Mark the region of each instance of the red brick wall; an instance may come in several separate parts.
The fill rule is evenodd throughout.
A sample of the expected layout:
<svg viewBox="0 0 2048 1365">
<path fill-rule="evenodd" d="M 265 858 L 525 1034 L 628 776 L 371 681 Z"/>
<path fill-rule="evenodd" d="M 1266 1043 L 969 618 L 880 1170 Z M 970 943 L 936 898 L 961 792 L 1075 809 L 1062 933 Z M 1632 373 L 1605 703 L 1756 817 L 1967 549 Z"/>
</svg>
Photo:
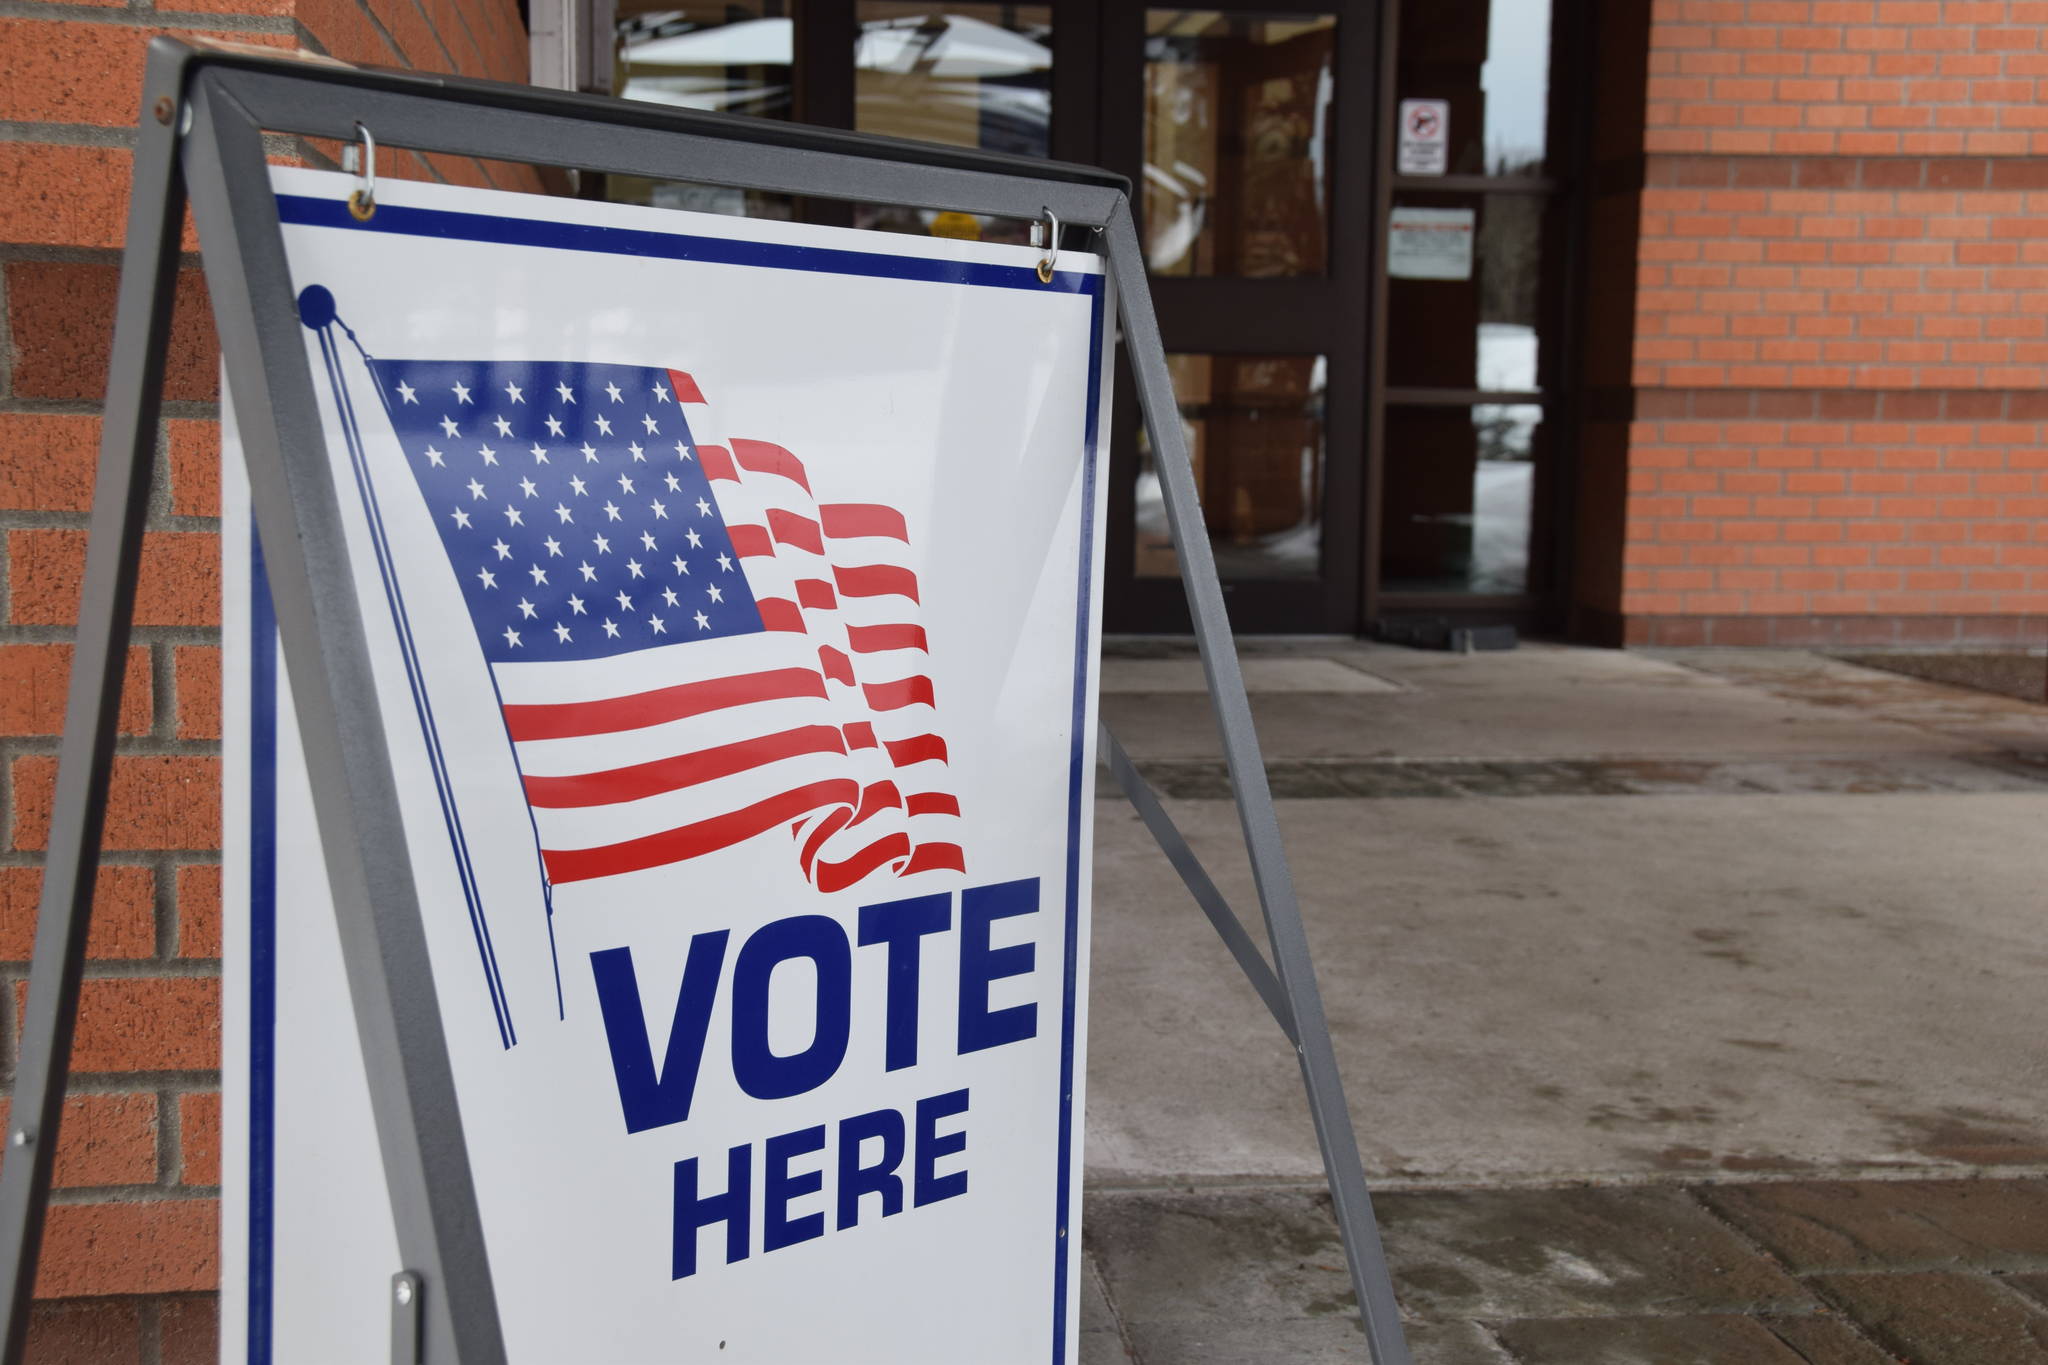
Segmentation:
<svg viewBox="0 0 2048 1365">
<path fill-rule="evenodd" d="M 195 1365 L 215 1358 L 219 1161 L 220 786 L 217 352 L 196 256 L 182 284 L 170 348 L 162 455 L 138 605 L 81 1016 L 38 1293 L 44 1297 L 31 1335 L 31 1361 Z M 528 55 L 514 0 L 187 0 L 176 28 L 157 23 L 147 0 L 90 0 L 36 17 L 0 18 L 0 740 L 0 962 L 15 1008 L 0 1012 L 0 1059 L 12 1076 L 79 586 L 145 43 L 158 32 L 194 32 L 367 62 L 524 80 Z M 525 169 L 404 153 L 379 170 L 473 184 L 533 185 Z"/>
<path fill-rule="evenodd" d="M 2048 383 L 2048 160 L 2048 4 L 2035 0 L 1656 0 L 1649 27 L 1639 171 L 1631 180 L 1637 268 L 1626 380 L 1629 424 L 1607 478 L 1621 480 L 1594 557 L 1619 556 L 1619 574 L 1591 574 L 1581 611 L 1627 641 L 1678 643 L 1953 641 L 2048 638 L 2048 468 L 2041 454 Z"/>
</svg>

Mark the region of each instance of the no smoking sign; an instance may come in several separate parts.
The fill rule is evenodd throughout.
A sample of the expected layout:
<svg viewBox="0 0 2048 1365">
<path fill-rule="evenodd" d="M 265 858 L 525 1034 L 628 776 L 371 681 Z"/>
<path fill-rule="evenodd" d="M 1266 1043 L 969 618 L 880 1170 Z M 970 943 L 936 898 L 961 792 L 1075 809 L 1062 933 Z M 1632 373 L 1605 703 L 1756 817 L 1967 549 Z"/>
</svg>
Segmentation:
<svg viewBox="0 0 2048 1365">
<path fill-rule="evenodd" d="M 1438 99 L 1408 99 L 1400 102 L 1397 172 L 1402 175 L 1436 176 L 1445 174 L 1448 162 L 1449 108 L 1447 101 Z"/>
</svg>

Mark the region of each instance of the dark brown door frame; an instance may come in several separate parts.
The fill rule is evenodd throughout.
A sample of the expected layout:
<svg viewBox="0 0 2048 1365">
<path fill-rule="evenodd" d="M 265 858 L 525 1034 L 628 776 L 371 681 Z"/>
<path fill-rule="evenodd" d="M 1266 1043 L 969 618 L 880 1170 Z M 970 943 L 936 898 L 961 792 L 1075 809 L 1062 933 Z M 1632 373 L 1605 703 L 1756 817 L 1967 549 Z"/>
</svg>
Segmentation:
<svg viewBox="0 0 2048 1365">
<path fill-rule="evenodd" d="M 1539 176 L 1448 175 L 1423 179 L 1395 175 L 1393 129 L 1398 100 L 1399 2 L 1384 0 L 1381 16 L 1373 211 L 1375 224 L 1389 222 L 1396 191 L 1528 192 L 1546 195 L 1551 203 L 1544 243 L 1558 254 L 1542 268 L 1538 309 L 1545 322 L 1536 393 L 1389 389 L 1386 383 L 1387 277 L 1385 250 L 1376 246 L 1373 261 L 1367 464 L 1368 508 L 1361 561 L 1361 625 L 1387 614 L 1425 614 L 1507 623 L 1543 633 L 1558 629 L 1571 596 L 1570 513 L 1574 504 L 1581 359 L 1579 345 L 1586 261 L 1586 171 L 1592 127 L 1590 50 L 1593 0 L 1552 0 L 1546 174 Z M 1386 476 L 1385 409 L 1390 403 L 1416 402 L 1541 402 L 1550 432 L 1548 452 L 1535 472 L 1528 589 L 1521 594 L 1386 593 L 1381 585 L 1383 483 Z"/>
<path fill-rule="evenodd" d="M 1382 0 L 1224 0 L 1213 7 L 1235 13 L 1337 16 L 1333 79 L 1337 93 L 1330 137 L 1332 166 L 1327 276 L 1294 279 L 1154 278 L 1152 289 L 1168 349 L 1243 354 L 1321 354 L 1327 357 L 1321 575 L 1315 579 L 1224 581 L 1234 629 L 1241 633 L 1353 633 L 1360 623 L 1366 478 L 1367 340 L 1377 243 L 1373 225 Z M 1062 139 L 1060 98 L 1054 101 L 1055 152 L 1098 163 L 1142 181 L 1145 11 L 1172 6 L 1136 0 L 1100 0 L 1094 6 L 1095 85 L 1100 102 L 1093 149 Z M 1134 576 L 1135 400 L 1119 367 L 1108 512 L 1105 622 L 1113 632 L 1184 633 L 1190 624 L 1179 580 Z M 1072 3 L 1055 9 L 1055 44 L 1072 8 Z"/>
</svg>

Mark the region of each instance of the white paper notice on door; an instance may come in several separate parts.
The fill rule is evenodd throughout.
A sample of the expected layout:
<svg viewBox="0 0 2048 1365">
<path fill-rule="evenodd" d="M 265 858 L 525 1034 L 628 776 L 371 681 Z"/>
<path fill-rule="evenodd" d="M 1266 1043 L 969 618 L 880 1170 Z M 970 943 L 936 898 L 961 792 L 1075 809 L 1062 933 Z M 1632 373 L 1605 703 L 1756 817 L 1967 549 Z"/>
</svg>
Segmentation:
<svg viewBox="0 0 2048 1365">
<path fill-rule="evenodd" d="M 1390 214 L 1388 237 L 1388 274 L 1394 279 L 1471 280 L 1476 213 L 1470 209 L 1395 207 Z"/>
</svg>

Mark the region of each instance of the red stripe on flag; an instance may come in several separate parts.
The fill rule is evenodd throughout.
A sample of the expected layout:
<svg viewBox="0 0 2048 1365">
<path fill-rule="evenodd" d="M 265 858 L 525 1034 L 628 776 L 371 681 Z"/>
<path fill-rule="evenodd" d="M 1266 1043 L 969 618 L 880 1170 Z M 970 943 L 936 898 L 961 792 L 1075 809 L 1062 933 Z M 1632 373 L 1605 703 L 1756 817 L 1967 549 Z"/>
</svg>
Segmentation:
<svg viewBox="0 0 2048 1365">
<path fill-rule="evenodd" d="M 850 661 L 844 653 L 830 646 L 819 646 L 819 657 L 821 670 L 827 679 L 849 686 L 854 685 L 856 681 Z"/>
<path fill-rule="evenodd" d="M 965 871 L 964 854 L 958 845 L 947 843 L 927 843 L 918 846 L 903 871 L 903 875 L 932 870 Z"/>
<path fill-rule="evenodd" d="M 770 532 L 776 542 L 819 554 L 824 552 L 818 523 L 780 508 L 770 508 L 767 515 Z"/>
<path fill-rule="evenodd" d="M 796 582 L 798 601 L 802 607 L 812 609 L 830 609 L 836 607 L 838 601 L 832 585 L 816 579 L 803 579 Z"/>
<path fill-rule="evenodd" d="M 856 652 L 866 653 L 908 648 L 927 650 L 927 638 L 922 627 L 912 624 L 894 624 L 892 625 L 868 626 L 850 625 L 846 628 L 850 647 Z"/>
<path fill-rule="evenodd" d="M 957 797 L 942 793 L 916 793 L 906 799 L 906 812 L 912 816 L 942 814 L 956 816 L 960 814 Z"/>
<path fill-rule="evenodd" d="M 849 804 L 858 797 L 858 785 L 848 778 L 816 782 L 762 800 L 741 809 L 672 830 L 594 848 L 571 850 L 542 850 L 549 881 L 555 885 L 636 871 L 681 861 L 726 848 L 821 806 Z"/>
<path fill-rule="evenodd" d="M 771 557 L 775 554 L 769 531 L 762 526 L 751 524 L 728 525 L 729 536 L 735 552 L 740 557 Z"/>
<path fill-rule="evenodd" d="M 822 676 L 809 669 L 780 669 L 677 685 L 627 696 L 586 702 L 543 704 L 507 704 L 503 711 L 510 738 L 516 742 L 575 737 L 636 729 L 754 702 L 804 697 L 824 698 L 827 694 Z"/>
<path fill-rule="evenodd" d="M 814 863 L 818 853 L 828 839 L 852 820 L 852 808 L 847 805 L 842 805 L 827 813 L 815 826 L 799 852 L 800 866 L 806 878 L 814 880 Z"/>
<path fill-rule="evenodd" d="M 764 629 L 772 631 L 802 633 L 806 630 L 798 605 L 785 599 L 763 599 L 755 603 L 762 617 Z"/>
<path fill-rule="evenodd" d="M 741 468 L 751 472 L 779 475 L 797 484 L 807 492 L 811 491 L 802 462 L 788 450 L 772 443 L 750 439 L 734 438 L 731 443 L 734 459 Z"/>
<path fill-rule="evenodd" d="M 870 709 L 880 711 L 893 710 L 920 703 L 934 705 L 933 687 L 929 678 L 922 675 L 912 677 L 889 682 L 864 684 L 862 689 Z"/>
<path fill-rule="evenodd" d="M 569 776 L 524 778 L 528 802 L 540 809 L 560 809 L 615 804 L 668 793 L 785 759 L 804 755 L 847 752 L 840 732 L 832 726 L 810 726 L 610 770 Z"/>
<path fill-rule="evenodd" d="M 726 449 L 714 445 L 698 445 L 696 449 L 697 458 L 708 479 L 738 482 L 739 476 Z"/>
<path fill-rule="evenodd" d="M 845 596 L 860 597 L 899 594 L 918 602 L 918 587 L 916 575 L 906 568 L 892 565 L 872 565 L 851 567 L 833 567 L 834 578 L 839 592 Z"/>
<path fill-rule="evenodd" d="M 877 747 L 877 740 L 871 724 L 864 722 L 851 722 L 843 726 L 842 730 L 850 749 L 869 749 Z"/>
<path fill-rule="evenodd" d="M 893 763 L 900 767 L 930 760 L 948 762 L 948 751 L 944 740 L 935 734 L 926 734 L 902 740 L 889 740 L 886 746 Z"/>
<path fill-rule="evenodd" d="M 833 504 L 821 506 L 819 510 L 825 533 L 835 538 L 882 536 L 908 542 L 907 525 L 901 512 L 887 506 L 864 504 Z"/>
<path fill-rule="evenodd" d="M 908 857 L 912 852 L 908 837 L 897 831 L 870 844 L 849 858 L 838 862 L 821 862 L 816 869 L 815 884 L 820 891 L 830 893 L 852 886 L 880 867 L 890 862 Z"/>
<path fill-rule="evenodd" d="M 892 782 L 883 781 L 868 785 L 863 791 L 861 804 L 851 824 L 857 825 L 883 811 L 903 808 L 904 802 L 899 790 Z"/>
<path fill-rule="evenodd" d="M 707 402 L 693 377 L 687 373 L 672 369 L 668 371 L 675 400 L 679 403 L 687 402 L 702 403 Z"/>
</svg>

